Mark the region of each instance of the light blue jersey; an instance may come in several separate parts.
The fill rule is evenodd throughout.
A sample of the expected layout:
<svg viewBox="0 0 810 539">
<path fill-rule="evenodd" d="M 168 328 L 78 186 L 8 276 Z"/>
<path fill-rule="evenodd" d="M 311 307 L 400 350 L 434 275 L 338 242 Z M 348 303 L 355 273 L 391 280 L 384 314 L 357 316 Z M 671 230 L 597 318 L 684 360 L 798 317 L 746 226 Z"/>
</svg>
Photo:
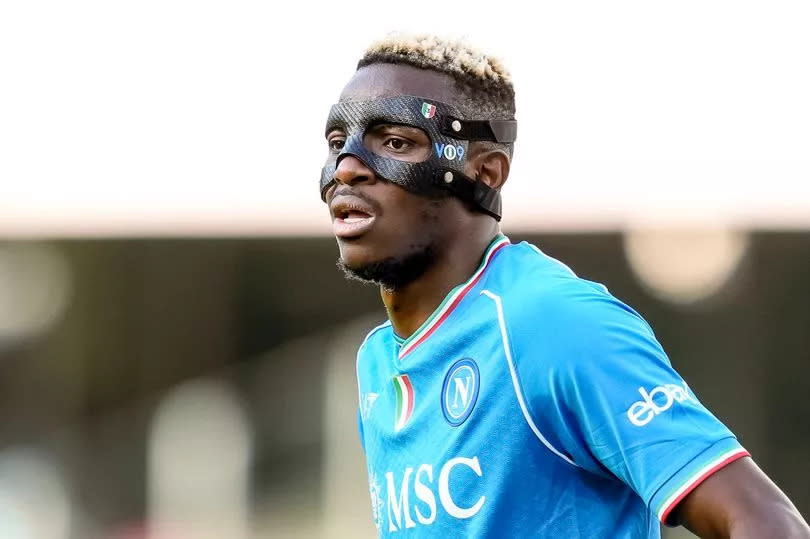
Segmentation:
<svg viewBox="0 0 810 539">
<path fill-rule="evenodd" d="M 601 285 L 577 278 L 569 268 L 526 243 L 512 245 L 501 235 L 489 247 L 480 266 L 470 280 L 454 289 L 431 317 L 407 340 L 399 339 L 388 322 L 372 330 L 359 350 L 357 363 L 361 438 L 367 459 L 373 517 L 381 536 L 458 537 L 659 538 L 659 521 L 665 521 L 679 501 L 712 472 L 747 454 L 730 431 L 699 403 L 692 391 L 674 370 L 648 324 Z"/>
</svg>

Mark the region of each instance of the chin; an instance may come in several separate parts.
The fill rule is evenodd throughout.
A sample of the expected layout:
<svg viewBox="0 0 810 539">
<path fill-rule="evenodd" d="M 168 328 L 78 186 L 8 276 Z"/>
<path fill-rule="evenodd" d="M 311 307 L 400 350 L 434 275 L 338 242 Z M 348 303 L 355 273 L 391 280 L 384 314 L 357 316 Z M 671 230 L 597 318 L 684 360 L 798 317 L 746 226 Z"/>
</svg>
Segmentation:
<svg viewBox="0 0 810 539">
<path fill-rule="evenodd" d="M 417 280 L 435 263 L 435 252 L 430 246 L 410 253 L 397 255 L 376 251 L 365 246 L 349 245 L 340 244 L 341 255 L 337 264 L 344 272 L 348 278 L 376 284 L 390 290 L 400 289 Z"/>
<path fill-rule="evenodd" d="M 392 256 L 392 254 L 389 249 L 382 249 L 367 238 L 362 236 L 354 238 L 337 238 L 340 255 L 340 260 L 343 265 L 352 268 L 356 268 L 379 262 Z"/>
</svg>

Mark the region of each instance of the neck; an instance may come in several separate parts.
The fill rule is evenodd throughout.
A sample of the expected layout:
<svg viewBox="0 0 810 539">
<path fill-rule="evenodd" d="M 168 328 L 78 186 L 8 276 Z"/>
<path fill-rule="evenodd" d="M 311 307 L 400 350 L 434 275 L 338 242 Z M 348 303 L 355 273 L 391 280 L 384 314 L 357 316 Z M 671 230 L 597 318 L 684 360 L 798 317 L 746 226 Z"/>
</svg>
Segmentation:
<svg viewBox="0 0 810 539">
<path fill-rule="evenodd" d="M 408 338 L 419 328 L 438 307 L 452 289 L 470 278 L 478 267 L 487 248 L 499 231 L 497 224 L 493 223 L 491 227 L 472 233 L 467 236 L 455 238 L 451 244 L 443 248 L 436 263 L 417 280 L 401 288 L 394 290 L 381 289 L 381 296 L 394 330 L 396 334 L 403 338 Z"/>
</svg>

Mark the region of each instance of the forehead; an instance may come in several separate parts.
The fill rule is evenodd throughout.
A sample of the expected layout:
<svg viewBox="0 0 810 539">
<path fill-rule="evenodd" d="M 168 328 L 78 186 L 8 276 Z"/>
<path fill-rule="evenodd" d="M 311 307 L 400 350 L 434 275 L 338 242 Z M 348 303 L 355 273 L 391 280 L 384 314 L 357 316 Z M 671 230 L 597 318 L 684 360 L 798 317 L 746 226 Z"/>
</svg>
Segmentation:
<svg viewBox="0 0 810 539">
<path fill-rule="evenodd" d="M 340 101 L 362 101 L 402 95 L 412 95 L 431 99 L 454 105 L 458 92 L 454 79 L 448 75 L 430 70 L 422 69 L 407 65 L 389 64 L 374 64 L 358 69 L 343 90 L 340 97 Z"/>
</svg>

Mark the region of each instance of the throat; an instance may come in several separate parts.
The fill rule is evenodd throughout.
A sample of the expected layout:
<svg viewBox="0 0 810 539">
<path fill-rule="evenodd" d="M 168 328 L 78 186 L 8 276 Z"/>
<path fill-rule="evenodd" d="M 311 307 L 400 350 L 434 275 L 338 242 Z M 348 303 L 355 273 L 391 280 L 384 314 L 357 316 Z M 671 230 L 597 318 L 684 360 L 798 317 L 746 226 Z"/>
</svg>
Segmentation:
<svg viewBox="0 0 810 539">
<path fill-rule="evenodd" d="M 422 278 L 412 282 L 406 286 L 395 289 L 387 289 L 381 286 L 381 296 L 395 333 L 403 339 L 408 339 L 422 327 L 425 323 L 437 310 L 451 291 L 458 285 L 466 280 L 466 276 L 455 276 L 439 270 L 448 266 L 438 266 L 425 273 Z"/>
<path fill-rule="evenodd" d="M 429 301 L 423 297 L 405 297 L 401 290 L 397 291 L 387 291 L 381 288 L 381 293 L 389 319 L 397 336 L 408 340 L 425 322 L 435 310 L 440 303 L 441 299 Z"/>
<path fill-rule="evenodd" d="M 468 248 L 467 252 L 455 253 L 449 252 L 442 256 L 417 279 L 404 286 L 393 288 L 380 287 L 381 296 L 394 331 L 396 335 L 406 340 L 422 329 L 428 320 L 436 315 L 453 290 L 470 280 L 482 261 L 487 247 L 494 240 L 484 237 L 479 240 L 479 245 Z"/>
</svg>

